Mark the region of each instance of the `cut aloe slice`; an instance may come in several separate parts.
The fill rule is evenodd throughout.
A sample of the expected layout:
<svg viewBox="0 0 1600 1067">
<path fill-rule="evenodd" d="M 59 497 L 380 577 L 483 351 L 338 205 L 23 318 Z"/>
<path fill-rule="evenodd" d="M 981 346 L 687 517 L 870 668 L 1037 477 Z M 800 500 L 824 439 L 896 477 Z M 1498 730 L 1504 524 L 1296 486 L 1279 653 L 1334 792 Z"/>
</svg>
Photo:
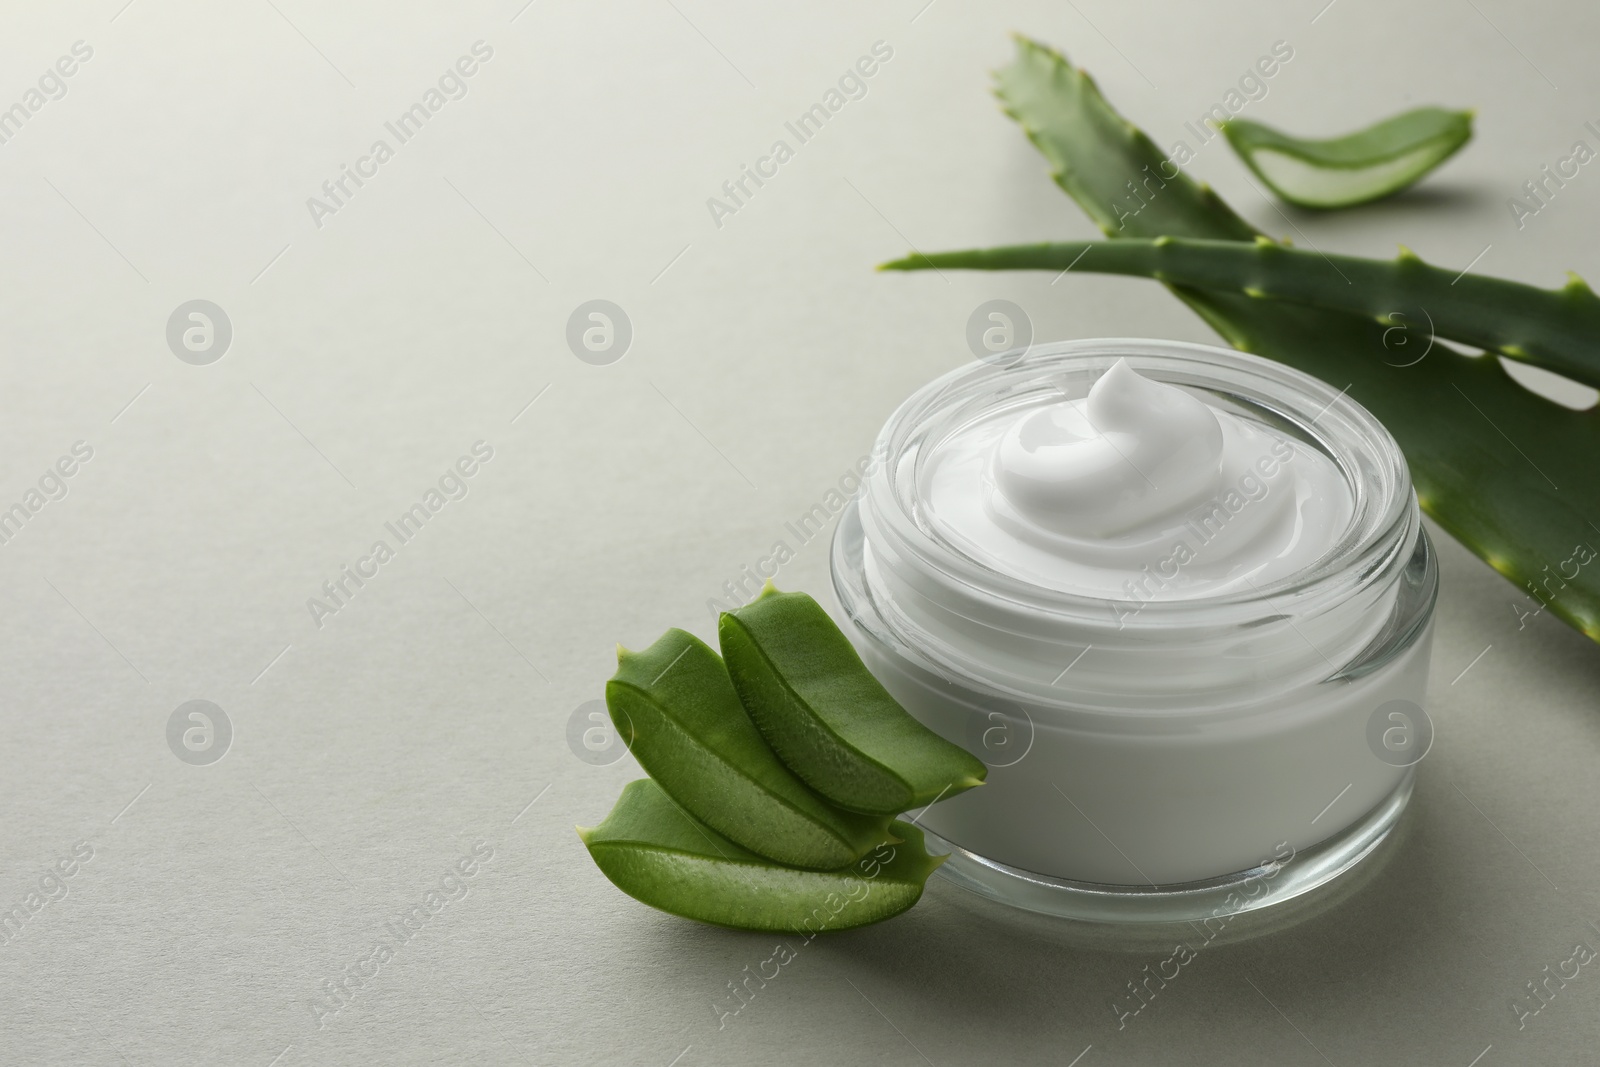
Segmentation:
<svg viewBox="0 0 1600 1067">
<path fill-rule="evenodd" d="M 689 813 L 747 849 L 781 863 L 816 869 L 836 868 L 852 862 L 886 839 L 888 820 L 835 808 L 782 765 L 746 713 L 718 654 L 697 638 L 674 628 L 642 652 L 619 651 L 619 668 L 606 687 L 606 699 L 615 725 L 639 763 Z"/>
<path fill-rule="evenodd" d="M 1404 112 L 1362 130 L 1341 137 L 1318 140 L 1298 138 L 1251 120 L 1233 119 L 1220 126 L 1235 152 L 1259 178 L 1284 200 L 1299 206 L 1321 210 L 1346 207 L 1387 197 L 1415 183 L 1465 145 L 1472 135 L 1473 112 L 1426 107 Z"/>
<path fill-rule="evenodd" d="M 589 853 L 606 877 L 625 893 L 654 908 L 697 921 L 742 929 L 809 935 L 879 922 L 905 911 L 919 900 L 926 880 L 945 858 L 927 856 L 921 831 L 907 823 L 893 823 L 897 842 L 885 842 L 850 866 L 832 871 L 807 871 L 776 865 L 741 847 L 683 812 L 654 781 L 643 779 L 628 784 L 611 813 L 598 827 L 577 829 Z"/>
<path fill-rule="evenodd" d="M 719 640 L 731 677 L 748 713 L 781 759 L 814 789 L 842 808 L 877 814 L 895 814 L 945 798 L 982 783 L 987 771 L 982 762 L 913 719 L 870 673 L 847 638 L 813 599 L 804 593 L 779 593 L 771 584 L 751 604 L 719 617 Z"/>
</svg>

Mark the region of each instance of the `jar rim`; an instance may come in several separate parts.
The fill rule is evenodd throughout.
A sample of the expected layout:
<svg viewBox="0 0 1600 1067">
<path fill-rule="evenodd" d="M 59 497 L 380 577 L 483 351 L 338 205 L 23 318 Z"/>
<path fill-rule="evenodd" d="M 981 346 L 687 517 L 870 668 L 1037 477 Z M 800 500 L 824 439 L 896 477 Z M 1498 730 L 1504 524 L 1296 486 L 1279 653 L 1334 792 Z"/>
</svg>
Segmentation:
<svg viewBox="0 0 1600 1067">
<path fill-rule="evenodd" d="M 878 620 L 870 627 L 940 672 L 1016 698 L 1063 706 L 1222 708 L 1342 676 L 1386 655 L 1395 633 L 1415 633 L 1413 614 L 1426 621 L 1437 581 L 1404 456 L 1380 422 L 1343 391 L 1300 371 L 1250 354 L 1189 342 L 1130 338 L 1099 338 L 1043 344 L 957 368 L 917 390 L 894 410 L 875 442 L 872 467 L 835 540 L 835 584 L 858 587 L 848 613 Z M 918 496 L 922 465 L 944 439 L 1001 410 L 1083 396 L 1103 371 L 1123 357 L 1142 375 L 1195 391 L 1228 411 L 1270 425 L 1333 460 L 1351 490 L 1351 515 L 1336 541 L 1309 566 L 1244 590 L 1171 599 L 1119 600 L 1055 589 L 1000 571 L 945 540 Z M 848 524 L 855 546 L 838 542 Z"/>
<path fill-rule="evenodd" d="M 1169 627 L 1191 618 L 1258 614 L 1261 603 L 1284 598 L 1301 604 L 1328 594 L 1330 585 L 1347 585 L 1351 573 L 1379 571 L 1405 547 L 1416 510 L 1409 470 L 1397 443 L 1378 419 L 1342 390 L 1294 368 L 1248 353 L 1191 342 L 1137 338 L 1096 338 L 1039 344 L 965 364 L 918 388 L 891 414 L 874 443 L 874 470 L 865 481 L 864 496 L 877 526 L 895 538 L 897 549 L 954 579 L 979 598 L 1008 601 L 1052 614 L 1106 616 L 1106 605 L 1123 601 L 1048 588 L 993 568 L 944 538 L 917 512 L 920 465 L 941 439 L 953 431 L 957 417 L 962 425 L 1031 389 L 1047 387 L 1062 393 L 1062 372 L 1073 372 L 1083 388 L 1123 357 L 1142 375 L 1166 383 L 1200 389 L 1241 402 L 1274 417 L 1333 459 L 1351 490 L 1353 508 L 1343 534 L 1309 566 L 1249 589 L 1141 602 L 1133 625 Z"/>
</svg>

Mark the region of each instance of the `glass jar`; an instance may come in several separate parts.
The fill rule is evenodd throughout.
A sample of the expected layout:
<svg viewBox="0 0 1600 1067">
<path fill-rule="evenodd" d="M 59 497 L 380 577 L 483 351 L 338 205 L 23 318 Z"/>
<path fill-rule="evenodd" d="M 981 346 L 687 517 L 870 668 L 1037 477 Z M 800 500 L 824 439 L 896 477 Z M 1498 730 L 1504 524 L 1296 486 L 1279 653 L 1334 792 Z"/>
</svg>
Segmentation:
<svg viewBox="0 0 1600 1067">
<path fill-rule="evenodd" d="M 979 755 L 990 768 L 988 783 L 916 815 L 918 821 L 951 856 L 941 872 L 982 895 L 1036 911 L 1099 921 L 1189 921 L 1289 899 L 1329 881 L 1372 852 L 1397 821 L 1410 796 L 1414 766 L 1432 741 L 1424 701 L 1437 583 L 1437 566 L 1398 445 L 1377 420 L 1342 392 L 1282 364 L 1216 347 L 1159 340 L 1097 339 L 1043 345 L 955 370 L 917 391 L 892 414 L 876 442 L 873 468 L 838 525 L 831 555 L 834 588 L 852 639 L 875 676 L 922 723 Z M 1188 390 L 1216 408 L 1260 424 L 1331 459 L 1345 479 L 1353 506 L 1346 526 L 1310 567 L 1240 593 L 1126 603 L 1046 589 L 985 566 L 942 535 L 925 511 L 923 465 L 940 443 L 975 420 L 1081 397 L 1119 357 L 1143 376 Z"/>
</svg>

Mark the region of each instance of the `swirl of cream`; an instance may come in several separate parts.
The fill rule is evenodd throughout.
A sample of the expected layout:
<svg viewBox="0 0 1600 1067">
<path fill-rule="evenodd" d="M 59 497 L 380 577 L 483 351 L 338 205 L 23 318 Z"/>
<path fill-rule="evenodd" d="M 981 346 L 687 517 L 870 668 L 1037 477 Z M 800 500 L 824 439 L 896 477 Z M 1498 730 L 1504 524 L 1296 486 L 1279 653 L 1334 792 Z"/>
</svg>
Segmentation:
<svg viewBox="0 0 1600 1067">
<path fill-rule="evenodd" d="M 1177 515 L 1215 493 L 1222 477 L 1223 433 L 1215 411 L 1187 391 L 1143 378 L 1121 358 L 1095 382 L 1082 405 L 1068 402 L 1041 408 L 1016 421 L 1003 435 L 991 457 L 989 477 L 1019 516 L 1044 529 L 1071 537 L 1099 539 L 1121 536 L 1165 518 Z"/>
<path fill-rule="evenodd" d="M 978 420 L 940 444 L 928 466 L 924 488 L 926 514 L 950 541 L 991 567 L 1049 587 L 1091 596 L 1139 600 L 1193 597 L 1243 588 L 1309 567 L 1338 540 L 1352 512 L 1353 498 L 1338 465 L 1321 452 L 1251 418 L 1214 407 L 1199 394 L 1144 377 L 1120 359 L 1095 382 L 1086 398 L 1039 405 Z"/>
</svg>

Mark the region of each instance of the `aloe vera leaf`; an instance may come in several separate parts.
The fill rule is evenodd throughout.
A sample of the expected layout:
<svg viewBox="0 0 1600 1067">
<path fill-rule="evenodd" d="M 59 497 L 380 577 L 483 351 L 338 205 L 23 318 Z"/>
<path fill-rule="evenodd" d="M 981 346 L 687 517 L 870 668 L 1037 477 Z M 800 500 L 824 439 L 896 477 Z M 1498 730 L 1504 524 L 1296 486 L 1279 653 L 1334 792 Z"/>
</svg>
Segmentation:
<svg viewBox="0 0 1600 1067">
<path fill-rule="evenodd" d="M 793 866 L 829 870 L 852 862 L 886 839 L 888 820 L 836 809 L 782 765 L 747 715 L 718 654 L 690 633 L 673 628 L 643 652 L 619 651 L 619 668 L 606 687 L 606 700 L 614 723 L 636 759 L 670 796 L 690 814 L 753 853 Z"/>
<path fill-rule="evenodd" d="M 1548 290 L 1505 279 L 1440 270 L 1403 248 L 1398 260 L 1389 261 L 1300 250 L 1259 237 L 1255 243 L 1164 237 L 1093 242 L 1063 242 L 911 256 L 882 265 L 885 270 L 936 268 L 997 270 L 1028 269 L 1133 275 L 1199 288 L 1234 291 L 1373 317 L 1386 326 L 1402 325 L 1489 350 L 1600 387 L 1600 299 L 1575 273 L 1563 289 Z"/>
<path fill-rule="evenodd" d="M 837 870 L 811 871 L 777 865 L 743 848 L 681 810 L 654 780 L 642 779 L 628 784 L 608 817 L 595 828 L 578 828 L 578 833 L 598 867 L 620 890 L 651 907 L 701 922 L 742 929 L 810 935 L 875 923 L 904 912 L 919 900 L 927 878 L 946 858 L 927 855 L 921 830 L 904 822 L 892 824 L 897 841 L 886 841 L 850 865 Z"/>
<path fill-rule="evenodd" d="M 1251 120 L 1233 119 L 1220 125 L 1227 141 L 1251 171 L 1284 200 L 1298 206 L 1315 209 L 1342 208 L 1381 199 L 1407 188 L 1449 158 L 1471 139 L 1473 112 L 1424 107 L 1398 114 L 1359 131 L 1331 139 L 1301 139 Z"/>
<path fill-rule="evenodd" d="M 1169 287 L 1234 347 L 1273 358 L 1336 384 L 1349 383 L 1348 392 L 1381 419 L 1405 450 L 1421 506 L 1448 532 L 1537 600 L 1509 601 L 1508 611 L 1534 611 L 1540 603 L 1594 640 L 1600 640 L 1600 568 L 1589 562 L 1600 535 L 1587 514 L 1597 493 L 1600 428 L 1594 412 L 1574 412 L 1517 386 L 1495 359 L 1428 358 L 1409 366 L 1391 366 L 1384 326 L 1364 317 L 1177 285 Z M 1001 100 L 1052 166 L 1054 179 L 1109 236 L 1119 231 L 1130 237 L 1172 236 L 1253 241 L 1258 234 L 1211 191 L 1175 171 L 1149 138 L 1111 109 L 1087 75 L 1047 47 L 1019 37 L 1017 59 L 997 74 Z M 1132 216 L 1115 206 L 1128 196 L 1126 183 L 1155 172 L 1161 184 L 1145 207 Z"/>
<path fill-rule="evenodd" d="M 779 593 L 769 582 L 762 594 L 746 606 L 719 616 L 719 640 L 731 677 L 748 713 L 785 764 L 831 802 L 851 810 L 886 815 L 929 804 L 983 783 L 987 770 L 982 762 L 913 719 L 871 674 L 850 642 L 815 601 L 803 592 Z"/>
</svg>

